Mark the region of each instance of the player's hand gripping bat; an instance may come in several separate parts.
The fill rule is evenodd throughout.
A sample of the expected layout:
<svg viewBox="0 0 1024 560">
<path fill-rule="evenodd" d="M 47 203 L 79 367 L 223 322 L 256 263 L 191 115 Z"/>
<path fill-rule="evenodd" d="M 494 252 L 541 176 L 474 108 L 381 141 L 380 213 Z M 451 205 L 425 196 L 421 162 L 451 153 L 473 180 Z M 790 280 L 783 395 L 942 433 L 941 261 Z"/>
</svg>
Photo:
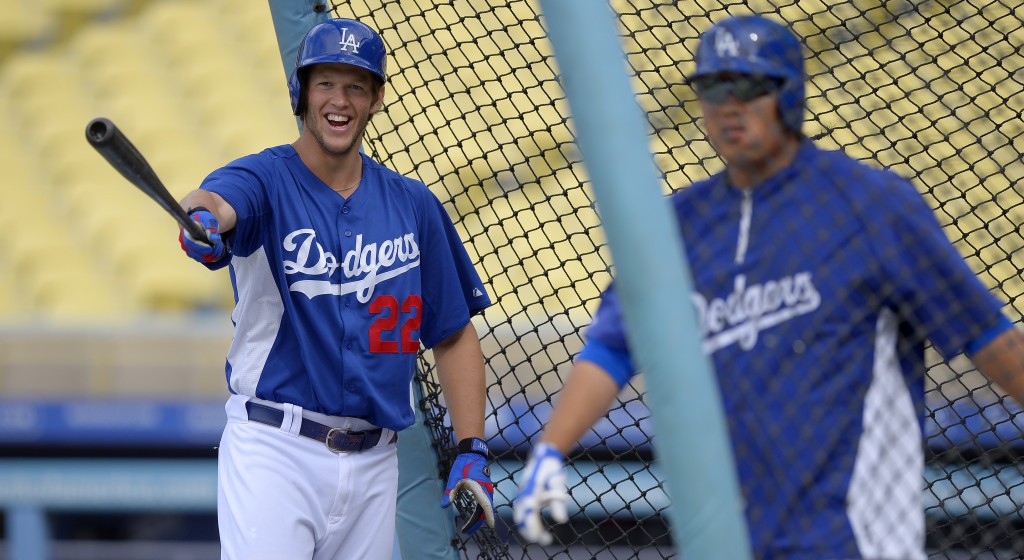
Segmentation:
<svg viewBox="0 0 1024 560">
<path fill-rule="evenodd" d="M 168 191 L 148 162 L 113 122 L 108 119 L 100 117 L 89 121 L 85 131 L 87 140 L 118 172 L 169 213 L 192 238 L 211 245 L 207 231 L 198 223 L 192 220 Z"/>
</svg>

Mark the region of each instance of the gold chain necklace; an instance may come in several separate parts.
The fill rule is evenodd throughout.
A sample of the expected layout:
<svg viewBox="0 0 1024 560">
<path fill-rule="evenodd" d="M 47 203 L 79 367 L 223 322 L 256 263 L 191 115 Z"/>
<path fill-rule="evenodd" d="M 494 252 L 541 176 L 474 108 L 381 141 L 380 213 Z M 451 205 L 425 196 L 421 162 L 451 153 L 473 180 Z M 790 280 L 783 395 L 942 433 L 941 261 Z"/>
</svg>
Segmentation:
<svg viewBox="0 0 1024 560">
<path fill-rule="evenodd" d="M 348 187 L 341 189 L 334 189 L 338 194 L 343 193 L 348 191 L 356 187 L 361 181 L 361 177 L 358 179 L 352 184 Z"/>
</svg>

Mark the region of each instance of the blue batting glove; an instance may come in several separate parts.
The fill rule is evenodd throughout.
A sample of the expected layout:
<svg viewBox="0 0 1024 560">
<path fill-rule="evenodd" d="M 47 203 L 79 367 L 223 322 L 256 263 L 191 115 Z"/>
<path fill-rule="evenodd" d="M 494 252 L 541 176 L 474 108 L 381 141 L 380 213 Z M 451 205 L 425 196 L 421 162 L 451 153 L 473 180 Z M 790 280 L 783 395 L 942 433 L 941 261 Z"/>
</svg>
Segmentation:
<svg viewBox="0 0 1024 560">
<path fill-rule="evenodd" d="M 475 510 L 461 530 L 465 534 L 472 534 L 482 527 L 485 522 L 490 529 L 494 529 L 493 499 L 494 485 L 490 478 L 490 473 L 487 463 L 489 451 L 485 442 L 476 438 L 467 438 L 458 444 L 459 453 L 451 469 L 441 507 L 446 508 L 463 496 L 471 503 L 475 503 Z"/>
<path fill-rule="evenodd" d="M 567 508 L 568 495 L 564 466 L 565 456 L 551 444 L 541 443 L 536 446 L 531 453 L 525 469 L 518 494 L 513 503 L 514 521 L 522 537 L 529 542 L 547 545 L 552 543 L 553 537 L 545 528 L 541 516 L 541 510 L 547 507 L 554 522 L 563 523 L 568 521 Z"/>
<path fill-rule="evenodd" d="M 205 208 L 199 207 L 188 210 L 191 218 L 202 226 L 207 231 L 211 244 L 207 244 L 205 241 L 193 239 L 183 227 L 179 234 L 179 241 L 182 248 L 188 256 L 212 269 L 217 269 L 227 264 L 227 259 L 224 258 L 227 253 L 227 249 L 219 232 L 219 222 L 216 216 Z"/>
</svg>

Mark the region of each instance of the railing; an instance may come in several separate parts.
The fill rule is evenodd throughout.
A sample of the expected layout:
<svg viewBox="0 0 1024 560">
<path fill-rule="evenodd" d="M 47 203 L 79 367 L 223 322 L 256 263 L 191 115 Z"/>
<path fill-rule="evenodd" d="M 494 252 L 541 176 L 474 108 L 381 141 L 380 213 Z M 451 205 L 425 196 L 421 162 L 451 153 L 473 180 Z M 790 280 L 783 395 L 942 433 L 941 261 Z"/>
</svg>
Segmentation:
<svg viewBox="0 0 1024 560">
<path fill-rule="evenodd" d="M 103 400 L 19 399 L 0 401 L 0 447 L 6 451 L 0 459 L 0 505 L 6 517 L 7 558 L 22 560 L 49 560 L 55 545 L 48 527 L 47 514 L 57 512 L 155 512 L 212 514 L 216 508 L 216 461 L 212 456 L 225 420 L 222 400 L 107 399 Z M 1024 452 L 1021 424 L 1009 414 L 1003 418 L 992 405 L 979 410 L 942 408 L 929 412 L 925 429 L 931 458 L 923 480 L 925 512 L 933 523 L 984 524 L 994 519 L 1024 521 L 1020 513 L 1024 500 L 1024 474 L 1013 458 Z M 663 523 L 658 512 L 665 510 L 668 502 L 656 467 L 647 469 L 653 455 L 646 434 L 652 433 L 646 408 L 639 401 L 614 411 L 589 437 L 607 444 L 607 461 L 579 460 L 568 471 L 570 488 L 579 503 L 594 504 L 596 509 L 570 513 L 605 518 L 619 516 Z M 529 403 L 514 401 L 505 409 L 494 411 L 488 433 L 502 432 L 502 437 L 491 439 L 497 459 L 492 467 L 497 509 L 503 512 L 516 491 L 512 475 L 522 470 L 524 443 L 515 444 L 516 434 L 532 433 L 530 425 L 522 425 Z M 988 444 L 999 444 L 1006 463 L 971 463 L 968 458 Z M 94 458 L 102 449 L 118 449 L 123 458 Z M 502 532 L 510 531 L 511 519 L 501 519 Z M 949 430 L 953 418 L 962 419 L 956 430 Z"/>
</svg>

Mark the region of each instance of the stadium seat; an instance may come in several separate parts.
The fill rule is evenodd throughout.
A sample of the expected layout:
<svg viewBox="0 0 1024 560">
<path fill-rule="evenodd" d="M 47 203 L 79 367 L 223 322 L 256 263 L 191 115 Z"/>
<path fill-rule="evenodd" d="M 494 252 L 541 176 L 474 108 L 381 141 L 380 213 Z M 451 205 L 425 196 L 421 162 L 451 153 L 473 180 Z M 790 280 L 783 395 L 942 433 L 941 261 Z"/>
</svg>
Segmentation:
<svg viewBox="0 0 1024 560">
<path fill-rule="evenodd" d="M 6 105 L 11 108 L 16 116 L 10 123 L 22 144 L 36 149 L 39 153 L 52 155 L 63 153 L 55 148 L 53 141 L 60 143 L 74 141 L 81 150 L 89 150 L 84 140 L 84 128 L 91 117 L 88 96 L 83 94 L 77 77 L 78 71 L 75 65 L 68 62 L 59 51 L 52 49 L 41 49 L 11 61 L 0 70 L 0 80 L 3 84 L 2 92 Z"/>
<path fill-rule="evenodd" d="M 12 267 L 6 264 L 6 260 L 3 255 L 0 255 L 0 317 L 19 319 L 25 318 L 28 314 L 29 310 L 28 306 L 17 282 Z"/>
<path fill-rule="evenodd" d="M 9 318 L 19 303 L 28 312 L 68 317 L 90 313 L 103 316 L 105 305 L 113 318 L 146 309 L 185 310 L 195 307 L 231 307 L 231 289 L 225 273 L 211 273 L 186 258 L 177 245 L 177 224 L 115 171 L 85 142 L 84 129 L 89 120 L 100 115 L 112 119 L 145 155 L 175 198 L 196 187 L 209 172 L 233 158 L 294 139 L 296 124 L 287 109 L 287 92 L 269 13 L 237 0 L 216 4 L 194 1 L 140 3 L 135 0 L 45 0 L 40 3 L 12 0 L 0 16 L 0 34 L 9 26 L 22 37 L 0 38 L 0 57 L 4 40 L 35 40 L 57 25 L 69 34 L 0 60 L 0 106 L 11 108 L 0 116 L 0 167 L 4 169 L 8 201 L 0 207 L 0 225 L 19 232 L 40 229 L 46 233 L 19 236 L 0 251 L 0 263 L 9 273 L 0 279 L 0 313 Z M 245 95 L 210 95 L 211 90 L 229 92 L 238 89 Z M 254 31 L 250 23 L 262 18 L 262 27 Z"/>
<path fill-rule="evenodd" d="M 77 83 L 73 76 L 76 69 L 66 61 L 56 49 L 37 49 L 24 52 L 8 61 L 0 67 L 0 82 L 12 100 L 31 97 L 37 94 L 74 87 Z"/>
<path fill-rule="evenodd" d="M 54 14 L 48 10 L 39 9 L 38 3 L 33 0 L 6 0 L 3 7 L 0 11 L 0 54 L 5 53 L 17 46 L 31 42 L 44 36 L 53 30 L 56 22 Z"/>
<path fill-rule="evenodd" d="M 114 205 L 97 207 L 83 224 L 84 235 L 90 245 L 100 248 L 110 274 L 122 283 L 129 298 L 136 300 L 147 309 L 166 311 L 187 311 L 197 307 L 224 307 L 229 305 L 229 281 L 224 270 L 221 276 L 211 272 L 187 258 L 181 250 L 177 239 L 178 227 L 172 218 L 138 192 L 128 192 L 133 196 Z"/>
<path fill-rule="evenodd" d="M 77 23 L 86 18 L 100 15 L 113 13 L 127 4 L 127 0 L 40 0 L 34 3 L 40 5 L 59 18 Z"/>
<path fill-rule="evenodd" d="M 53 229 L 48 227 L 56 218 L 48 197 L 39 187 L 44 182 L 42 169 L 34 165 L 35 161 L 30 161 L 19 143 L 5 139 L 0 145 L 0 166 L 4 175 L 4 203 L 0 205 L 0 227 L 17 234 L 11 236 L 13 243 L 22 238 L 33 237 L 36 229 Z M 57 223 L 56 232 L 62 234 L 63 228 Z M 38 222 L 39 227 L 32 226 Z"/>
<path fill-rule="evenodd" d="M 32 291 L 29 295 L 37 308 L 43 311 L 42 315 L 53 322 L 100 324 L 129 317 L 137 309 L 131 299 L 121 297 L 116 285 L 110 283 L 109 279 L 93 271 L 94 261 L 84 254 L 75 252 L 64 255 L 57 266 L 50 265 L 33 273 Z"/>
<path fill-rule="evenodd" d="M 186 256 L 178 247 L 174 236 L 146 244 L 147 253 L 142 257 L 131 260 L 124 259 L 122 264 L 123 276 L 134 296 L 148 308 L 161 311 L 180 312 L 201 309 L 229 309 L 231 304 L 230 283 L 227 270 L 209 271 Z"/>
<path fill-rule="evenodd" d="M 128 184 L 97 152 L 91 151 L 74 151 L 59 155 L 48 162 L 52 182 L 49 189 L 52 195 L 61 199 L 66 206 L 77 227 L 88 220 L 88 214 L 96 207 L 118 206 L 107 201 L 112 196 L 135 193 L 122 193 L 131 186 L 119 188 L 121 183 Z"/>
<path fill-rule="evenodd" d="M 6 262 L 21 286 L 21 291 L 31 307 L 42 316 L 55 320 L 69 320 L 85 318 L 95 321 L 104 317 L 113 317 L 132 308 L 131 301 L 116 303 L 116 288 L 104 282 L 100 269 L 88 253 L 88 247 L 73 240 L 63 228 L 41 197 L 22 192 L 14 200 L 19 211 L 9 218 L 8 227 L 17 234 L 8 237 L 6 244 Z"/>
<path fill-rule="evenodd" d="M 115 19 L 98 23 L 83 28 L 71 38 L 67 47 L 68 54 L 74 59 L 81 61 L 83 66 L 93 72 L 98 67 L 105 65 L 113 65 L 135 60 L 143 54 L 136 45 L 144 41 L 132 19 Z"/>
<path fill-rule="evenodd" d="M 225 49 L 225 35 L 216 22 L 211 20 L 211 15 L 201 2 L 162 2 L 152 6 L 140 17 L 139 28 L 144 31 L 152 46 L 152 51 L 165 58 L 169 66 L 177 71 L 182 71 L 191 66 L 202 66 L 208 64 L 208 60 L 222 56 Z"/>
</svg>

